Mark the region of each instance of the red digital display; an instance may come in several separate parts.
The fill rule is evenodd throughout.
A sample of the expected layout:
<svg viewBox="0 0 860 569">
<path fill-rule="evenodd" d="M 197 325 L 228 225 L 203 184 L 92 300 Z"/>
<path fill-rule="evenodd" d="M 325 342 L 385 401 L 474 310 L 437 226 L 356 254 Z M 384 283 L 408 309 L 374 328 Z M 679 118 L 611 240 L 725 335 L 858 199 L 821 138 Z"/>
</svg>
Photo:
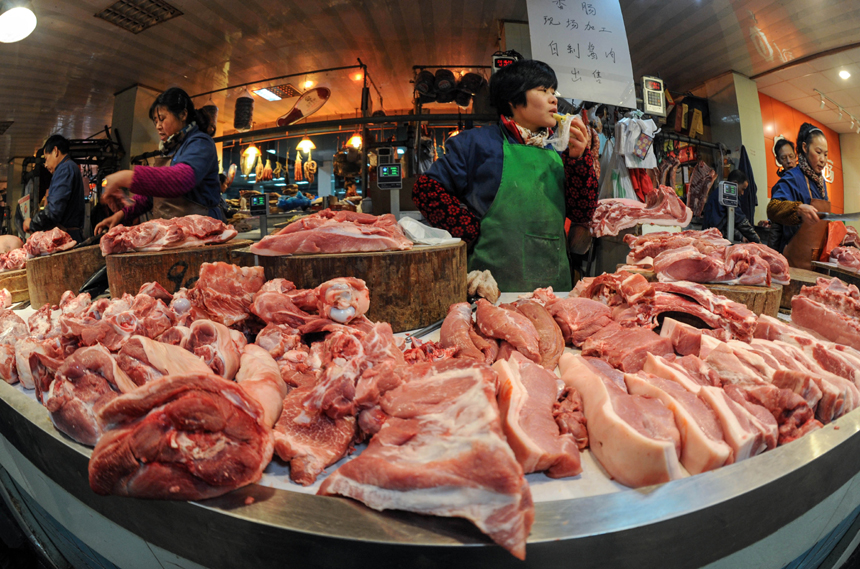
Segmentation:
<svg viewBox="0 0 860 569">
<path fill-rule="evenodd" d="M 505 58 L 500 57 L 495 59 L 494 62 L 495 67 L 499 69 L 510 65 L 514 63 L 517 59 L 510 57 L 503 57 Z"/>
<path fill-rule="evenodd" d="M 656 81 L 646 81 L 645 84 L 646 84 L 646 88 L 650 90 L 658 90 L 656 91 L 662 90 L 660 83 Z"/>
</svg>

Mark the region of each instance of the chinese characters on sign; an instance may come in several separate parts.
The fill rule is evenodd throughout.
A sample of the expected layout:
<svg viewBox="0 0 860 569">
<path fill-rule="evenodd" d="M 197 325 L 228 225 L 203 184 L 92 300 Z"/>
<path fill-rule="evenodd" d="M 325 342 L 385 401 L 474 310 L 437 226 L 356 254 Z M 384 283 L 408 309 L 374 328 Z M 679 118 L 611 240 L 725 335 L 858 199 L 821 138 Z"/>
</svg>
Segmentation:
<svg viewBox="0 0 860 569">
<path fill-rule="evenodd" d="M 527 0 L 532 52 L 532 58 L 548 63 L 555 71 L 559 81 L 558 91 L 565 97 L 635 108 L 635 92 L 630 55 L 623 18 L 618 0 L 594 0 L 590 2 L 582 2 L 571 0 Z"/>
</svg>

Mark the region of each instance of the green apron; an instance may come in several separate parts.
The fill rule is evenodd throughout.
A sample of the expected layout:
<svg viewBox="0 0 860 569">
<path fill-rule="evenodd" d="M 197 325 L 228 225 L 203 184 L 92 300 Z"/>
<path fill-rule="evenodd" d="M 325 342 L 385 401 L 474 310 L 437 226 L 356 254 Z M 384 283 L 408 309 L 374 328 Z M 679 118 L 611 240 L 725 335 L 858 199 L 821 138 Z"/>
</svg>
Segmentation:
<svg viewBox="0 0 860 569">
<path fill-rule="evenodd" d="M 565 211 L 564 182 L 564 167 L 560 155 L 552 149 L 509 143 L 503 131 L 503 168 L 500 185 L 494 200 L 480 224 L 480 234 L 468 262 L 469 271 L 490 269 L 502 292 L 527 292 L 550 285 L 557 291 L 568 291 L 572 289 L 571 277 L 564 230 Z"/>
</svg>

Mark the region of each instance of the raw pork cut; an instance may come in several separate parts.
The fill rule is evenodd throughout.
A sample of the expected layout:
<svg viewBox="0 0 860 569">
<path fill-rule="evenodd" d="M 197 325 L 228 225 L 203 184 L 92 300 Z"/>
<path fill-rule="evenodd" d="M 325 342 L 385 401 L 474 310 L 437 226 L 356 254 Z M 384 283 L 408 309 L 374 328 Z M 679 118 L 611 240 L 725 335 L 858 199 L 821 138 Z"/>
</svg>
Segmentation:
<svg viewBox="0 0 860 569">
<path fill-rule="evenodd" d="M 683 473 L 679 460 L 681 447 L 681 439 L 672 413 L 661 401 L 625 392 L 623 375 L 602 361 L 565 353 L 559 363 L 563 381 L 577 390 L 581 396 L 587 421 L 590 448 L 595 457 L 611 476 L 620 483 L 634 488 L 667 482 L 681 477 Z"/>
<path fill-rule="evenodd" d="M 521 559 L 525 558 L 526 541 L 534 518 L 534 508 L 528 484 L 513 452 L 505 441 L 495 397 L 495 373 L 486 365 L 476 364 L 466 369 L 457 369 L 415 377 L 382 396 L 381 407 L 389 417 L 361 455 L 341 466 L 323 482 L 318 494 L 349 496 L 376 510 L 397 509 L 433 515 L 463 517 L 473 522 L 494 541 Z M 437 363 L 412 366 L 413 370 L 422 366 L 432 369 Z"/>
<path fill-rule="evenodd" d="M 22 247 L 20 248 L 9 251 L 10 252 L 0 254 L 0 272 L 19 270 L 25 268 L 27 261 L 30 257 L 26 249 Z"/>
<path fill-rule="evenodd" d="M 266 281 L 263 267 L 241 267 L 221 262 L 201 264 L 199 278 L 193 288 L 187 292 L 187 296 L 191 304 L 201 315 L 194 319 L 205 318 L 230 327 L 245 320 L 249 314 L 249 310 L 255 295 Z"/>
<path fill-rule="evenodd" d="M 670 249 L 660 253 L 654 259 L 654 269 L 660 282 L 686 281 L 695 282 L 720 282 L 725 280 L 726 270 L 725 264 L 722 258 L 703 253 L 691 245 L 674 249 Z"/>
<path fill-rule="evenodd" d="M 539 339 L 540 365 L 553 372 L 557 366 L 558 360 L 564 351 L 565 341 L 562 331 L 550 313 L 543 306 L 536 302 L 528 300 L 520 300 L 515 303 L 516 310 L 531 321 L 538 333 Z"/>
<path fill-rule="evenodd" d="M 611 312 L 607 306 L 597 301 L 586 298 L 568 298 L 559 300 L 547 306 L 547 310 L 551 314 L 561 330 L 566 343 L 579 347 L 591 336 L 608 325 L 612 323 Z"/>
<path fill-rule="evenodd" d="M 305 254 L 382 251 L 387 250 L 407 250 L 412 248 L 413 244 L 404 234 L 392 214 L 380 216 L 342 211 L 334 212 L 327 209 L 318 213 L 307 216 L 287 226 L 275 234 L 266 236 L 250 248 L 254 254 L 268 256 L 276 256 L 292 254 Z"/>
<path fill-rule="evenodd" d="M 660 186 L 646 196 L 646 203 L 633 200 L 615 198 L 600 200 L 589 225 L 592 236 L 597 237 L 616 235 L 621 231 L 642 224 L 668 225 L 685 227 L 690 223 L 693 213 L 678 197 L 673 188 L 665 186 Z"/>
<path fill-rule="evenodd" d="M 98 494 L 157 499 L 198 500 L 215 497 L 259 480 L 272 457 L 273 443 L 271 430 L 262 424 L 263 412 L 258 403 L 236 384 L 212 374 L 164 376 L 115 399 L 101 409 L 97 416 L 105 431 L 92 453 L 88 467 L 90 487 Z"/>
<path fill-rule="evenodd" d="M 56 428 L 78 442 L 90 446 L 95 446 L 102 433 L 102 429 L 95 417 L 102 407 L 119 395 L 118 391 L 125 392 L 133 390 L 136 386 L 131 380 L 118 366 L 108 350 L 99 345 L 80 349 L 66 359 L 56 372 L 55 378 L 48 389 L 44 399 L 45 406 L 51 415 L 52 422 Z"/>
<path fill-rule="evenodd" d="M 624 241 L 629 245 L 631 250 L 627 257 L 627 263 L 635 264 L 649 257 L 653 258 L 663 251 L 688 246 L 692 246 L 704 254 L 710 254 L 717 253 L 721 255 L 726 247 L 730 246 L 731 242 L 724 238 L 718 228 L 711 228 L 703 231 L 689 230 L 678 232 L 652 232 L 640 236 L 632 235 L 624 235 Z"/>
<path fill-rule="evenodd" d="M 155 281 L 151 282 L 145 283 L 140 287 L 138 294 L 146 294 L 150 296 L 161 300 L 169 305 L 173 299 L 173 295 L 166 290 L 162 285 Z"/>
<path fill-rule="evenodd" d="M 366 314 L 369 309 L 370 301 L 369 292 L 363 280 L 351 277 L 343 277 L 330 280 L 320 285 L 316 290 L 316 295 L 318 299 L 318 313 L 321 317 L 328 318 L 338 323 L 346 324 L 356 318 Z"/>
<path fill-rule="evenodd" d="M 651 330 L 644 328 L 624 328 L 614 322 L 597 332 L 586 340 L 582 345 L 582 355 L 599 357 L 614 367 L 626 372 L 636 372 L 641 370 L 648 354 L 665 356 L 674 354 L 672 343 Z"/>
<path fill-rule="evenodd" d="M 561 434 L 558 425 L 553 418 L 553 407 L 557 400 L 558 379 L 555 374 L 530 361 L 519 353 L 514 353 L 510 359 L 497 361 L 492 368 L 498 373 L 500 386 L 498 396 L 499 409 L 502 419 L 502 425 L 507 441 L 525 473 L 545 471 L 548 477 L 559 478 L 579 475 L 582 471 L 578 448 L 574 436 Z"/>
<path fill-rule="evenodd" d="M 692 211 L 694 216 L 701 217 L 709 194 L 710 189 L 717 177 L 717 173 L 709 166 L 705 162 L 700 160 L 691 173 L 687 197 L 687 205 Z"/>
<path fill-rule="evenodd" d="M 140 386 L 164 376 L 182 374 L 204 374 L 211 373 L 209 366 L 199 357 L 180 347 L 156 341 L 140 336 L 132 336 L 122 347 L 116 357 L 118 365 L 131 379 L 135 385 Z"/>
<path fill-rule="evenodd" d="M 711 250 L 694 244 L 673 248 L 668 248 L 658 253 L 653 260 L 653 267 L 660 282 L 686 281 L 701 283 L 715 283 L 770 286 L 772 281 L 782 285 L 790 282 L 789 266 L 785 257 L 766 246 L 754 243 L 742 244 Z"/>
<path fill-rule="evenodd" d="M 714 412 L 721 426 L 725 440 L 732 450 L 732 456 L 728 462 L 733 463 L 749 458 L 776 446 L 776 422 L 769 413 L 765 411 L 773 431 L 772 446 L 768 445 L 763 432 L 764 426 L 760 426 L 760 422 L 742 404 L 735 401 L 721 388 L 710 386 L 703 386 L 698 395 Z"/>
<path fill-rule="evenodd" d="M 252 313 L 268 324 L 282 324 L 297 328 L 318 320 L 325 321 L 317 316 L 312 315 L 298 308 L 288 294 L 272 291 L 261 291 L 256 294 L 249 309 Z"/>
<path fill-rule="evenodd" d="M 846 246 L 860 247 L 860 236 L 857 231 L 853 226 L 847 225 L 846 224 L 845 228 L 847 232 L 841 243 L 842 246 Z"/>
<path fill-rule="evenodd" d="M 507 341 L 521 353 L 534 362 L 539 362 L 541 358 L 539 344 L 539 335 L 533 323 L 526 317 L 514 310 L 508 310 L 494 306 L 484 299 L 478 299 L 477 303 L 476 320 L 478 330 L 485 336 Z"/>
<path fill-rule="evenodd" d="M 191 324 L 189 337 L 186 345 L 186 349 L 202 359 L 211 369 L 216 374 L 229 380 L 233 379 L 239 369 L 241 352 L 246 343 L 244 336 L 239 332 L 228 328 L 222 324 L 207 320 L 197 320 Z"/>
<path fill-rule="evenodd" d="M 356 434 L 356 420 L 354 416 L 346 416 L 336 419 L 332 419 L 323 413 L 315 414 L 308 420 L 300 417 L 305 415 L 302 403 L 310 393 L 311 387 L 300 387 L 289 392 L 283 402 L 281 414 L 274 428 L 274 450 L 281 459 L 290 463 L 290 477 L 294 482 L 304 485 L 313 484 L 318 476 L 327 467 L 336 462 L 347 453 Z"/>
<path fill-rule="evenodd" d="M 860 320 L 833 309 L 822 303 L 803 295 L 794 295 L 791 302 L 792 306 L 791 317 L 793 323 L 813 332 L 830 341 L 860 350 Z"/>
<path fill-rule="evenodd" d="M 837 278 L 830 279 L 819 277 L 815 286 L 802 286 L 799 295 L 809 298 L 849 317 L 860 320 L 860 291 L 854 284 L 847 284 Z"/>
<path fill-rule="evenodd" d="M 562 434 L 568 434 L 573 436 L 579 450 L 584 450 L 588 445 L 587 422 L 584 413 L 582 399 L 578 392 L 570 386 L 565 386 L 558 400 L 553 407 L 553 416 Z"/>
<path fill-rule="evenodd" d="M 160 251 L 169 249 L 195 247 L 209 244 L 224 243 L 235 237 L 238 233 L 233 227 L 209 216 L 190 215 L 167 220 L 156 219 L 129 227 L 117 224 L 100 239 L 100 247 L 103 255 L 141 251 Z"/>
<path fill-rule="evenodd" d="M 678 383 L 644 372 L 624 375 L 629 394 L 651 397 L 660 401 L 673 413 L 681 438 L 681 463 L 690 474 L 698 474 L 723 466 L 731 457 L 732 451 L 729 445 L 725 442 L 722 429 L 714 413 L 707 405 Z"/>
<path fill-rule="evenodd" d="M 270 354 L 263 348 L 254 344 L 249 344 L 244 346 L 242 351 L 239 370 L 235 377 L 236 382 L 261 405 L 263 412 L 263 423 L 269 427 L 273 427 L 280 416 L 283 405 L 283 401 L 288 391 L 287 385 L 282 378 L 277 364 Z"/>
<path fill-rule="evenodd" d="M 69 234 L 56 227 L 48 231 L 36 232 L 29 237 L 23 247 L 29 258 L 48 255 L 73 248 L 78 243 L 71 238 Z"/>
<path fill-rule="evenodd" d="M 469 303 L 464 302 L 450 305 L 440 331 L 440 345 L 445 348 L 455 348 L 457 357 L 471 358 L 480 362 L 492 363 L 492 361 L 486 361 L 484 352 L 478 348 L 473 340 L 473 334 L 472 309 Z"/>
<path fill-rule="evenodd" d="M 856 247 L 837 247 L 832 250 L 830 254 L 829 261 L 849 270 L 860 272 L 860 249 Z"/>
</svg>

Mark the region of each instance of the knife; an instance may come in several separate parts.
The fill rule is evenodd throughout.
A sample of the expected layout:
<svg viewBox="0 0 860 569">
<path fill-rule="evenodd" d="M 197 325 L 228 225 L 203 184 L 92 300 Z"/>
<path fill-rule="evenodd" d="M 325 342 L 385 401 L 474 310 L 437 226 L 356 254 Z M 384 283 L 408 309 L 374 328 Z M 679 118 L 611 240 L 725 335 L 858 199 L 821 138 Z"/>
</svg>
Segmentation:
<svg viewBox="0 0 860 569">
<path fill-rule="evenodd" d="M 837 214 L 830 213 L 824 212 L 818 212 L 817 214 L 820 219 L 831 221 L 856 221 L 860 220 L 860 212 Z"/>
</svg>

